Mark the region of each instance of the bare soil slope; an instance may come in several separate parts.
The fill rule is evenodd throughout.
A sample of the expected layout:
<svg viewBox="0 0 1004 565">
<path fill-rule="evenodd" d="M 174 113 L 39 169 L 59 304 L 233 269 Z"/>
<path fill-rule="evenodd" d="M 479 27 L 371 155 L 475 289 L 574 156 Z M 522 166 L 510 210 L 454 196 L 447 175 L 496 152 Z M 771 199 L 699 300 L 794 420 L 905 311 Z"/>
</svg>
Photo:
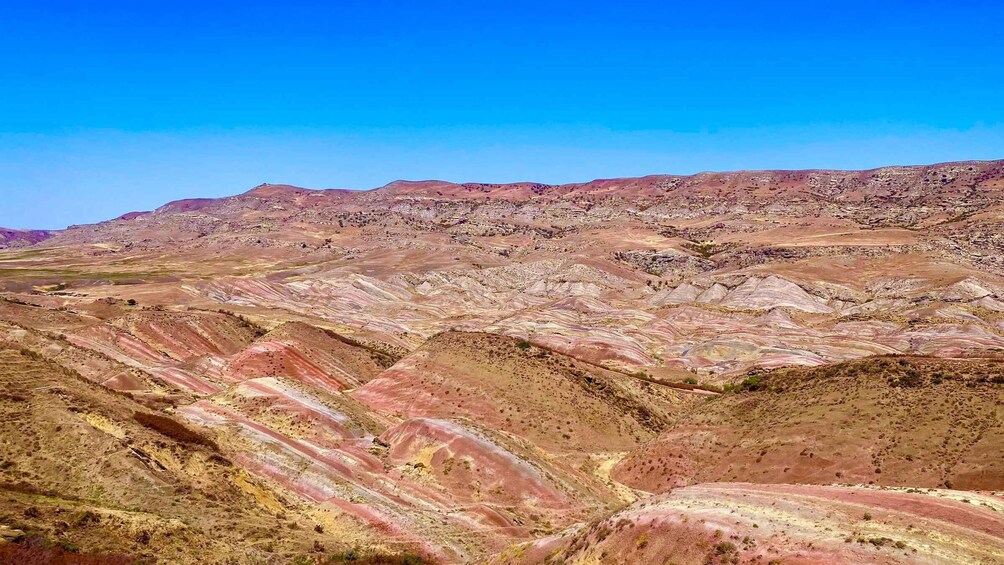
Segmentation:
<svg viewBox="0 0 1004 565">
<path fill-rule="evenodd" d="M 123 395 L 105 389 L 32 354 L 0 347 L 0 496 L 4 500 L 0 524 L 53 547 L 74 548 L 90 553 L 125 554 L 152 562 L 193 563 L 222 562 L 231 557 L 279 552 L 289 555 L 308 552 L 315 541 L 336 546 L 339 540 L 313 531 L 313 523 L 300 508 L 282 506 L 279 496 L 220 454 L 211 439 L 163 414 L 159 414 Z"/>
<path fill-rule="evenodd" d="M 516 339 L 491 334 L 448 332 L 437 336 L 354 393 L 353 397 L 373 408 L 405 417 L 465 417 L 490 427 L 526 438 L 548 451 L 560 453 L 621 450 L 651 438 L 665 426 L 667 414 L 680 395 L 677 391 L 593 366 Z"/>
<path fill-rule="evenodd" d="M 1004 362 L 1000 360 L 949 360 L 909 357 L 880 357 L 812 369 L 781 370 L 749 377 L 741 387 L 755 390 L 723 395 L 686 409 L 660 438 L 636 450 L 619 463 L 613 476 L 630 486 L 652 492 L 662 492 L 681 485 L 717 481 L 737 481 L 767 483 L 862 483 L 893 486 L 944 487 L 972 490 L 1004 490 Z"/>
<path fill-rule="evenodd" d="M 502 561 L 639 562 L 998 562 L 1003 485 L 1001 354 L 1004 350 L 1004 161 L 974 161 L 860 171 L 745 171 L 599 180 L 562 185 L 399 181 L 370 191 L 316 190 L 267 183 L 235 196 L 186 200 L 59 232 L 0 232 L 0 558 L 138 559 L 165 562 L 277 563 L 342 561 L 469 563 L 495 556 Z"/>
<path fill-rule="evenodd" d="M 645 500 L 603 519 L 571 529 L 559 535 L 516 546 L 486 561 L 499 564 L 563 563 L 574 564 L 604 563 L 621 564 L 670 562 L 685 565 L 724 565 L 738 563 L 779 563 L 795 565 L 956 563 L 995 564 L 1004 561 L 1004 531 L 999 513 L 1004 512 L 1004 498 L 969 493 L 963 496 L 951 491 L 858 488 L 823 486 L 759 485 L 736 483 L 717 483 L 687 487 Z"/>
</svg>

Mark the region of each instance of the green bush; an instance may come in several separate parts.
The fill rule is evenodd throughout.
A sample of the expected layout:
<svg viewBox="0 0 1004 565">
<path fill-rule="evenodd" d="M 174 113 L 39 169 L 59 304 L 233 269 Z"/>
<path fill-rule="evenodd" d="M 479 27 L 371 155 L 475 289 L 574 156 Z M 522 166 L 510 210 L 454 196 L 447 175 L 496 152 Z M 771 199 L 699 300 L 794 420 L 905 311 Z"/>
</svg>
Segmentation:
<svg viewBox="0 0 1004 565">
<path fill-rule="evenodd" d="M 752 391 L 757 391 L 766 388 L 764 383 L 760 375 L 752 375 L 737 384 L 731 383 L 727 383 L 722 387 L 722 391 L 728 393 L 734 393 Z"/>
</svg>

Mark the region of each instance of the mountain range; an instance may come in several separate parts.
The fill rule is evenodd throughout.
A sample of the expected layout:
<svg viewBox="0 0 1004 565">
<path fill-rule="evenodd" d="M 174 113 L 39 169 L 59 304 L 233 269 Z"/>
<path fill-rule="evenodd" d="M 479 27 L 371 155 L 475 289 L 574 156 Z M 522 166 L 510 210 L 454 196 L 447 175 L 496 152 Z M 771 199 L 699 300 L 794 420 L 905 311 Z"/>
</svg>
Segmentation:
<svg viewBox="0 0 1004 565">
<path fill-rule="evenodd" d="M 397 181 L 367 192 L 264 184 L 232 197 L 181 200 L 95 224 L 50 231 L 0 230 L 0 500 L 0 559 L 97 563 L 786 563 L 1004 563 L 1004 161 L 974 161 L 859 171 L 752 171 L 600 180 L 565 185 Z"/>
</svg>

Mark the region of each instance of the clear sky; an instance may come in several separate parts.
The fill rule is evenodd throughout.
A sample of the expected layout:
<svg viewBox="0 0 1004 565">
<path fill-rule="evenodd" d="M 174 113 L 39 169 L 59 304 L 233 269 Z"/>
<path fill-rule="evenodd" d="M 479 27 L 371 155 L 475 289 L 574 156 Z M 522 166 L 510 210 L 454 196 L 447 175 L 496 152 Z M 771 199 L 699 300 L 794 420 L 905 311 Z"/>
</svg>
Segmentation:
<svg viewBox="0 0 1004 565">
<path fill-rule="evenodd" d="M 496 182 L 527 180 L 555 183 L 606 177 L 746 168 L 856 168 L 1004 157 L 1004 3 L 971 1 L 617 2 L 383 0 L 306 2 L 216 1 L 64 2 L 0 0 L 0 226 L 47 228 L 97 221 L 183 197 L 233 195 L 265 181 L 312 187 L 373 188 L 398 178 Z"/>
</svg>

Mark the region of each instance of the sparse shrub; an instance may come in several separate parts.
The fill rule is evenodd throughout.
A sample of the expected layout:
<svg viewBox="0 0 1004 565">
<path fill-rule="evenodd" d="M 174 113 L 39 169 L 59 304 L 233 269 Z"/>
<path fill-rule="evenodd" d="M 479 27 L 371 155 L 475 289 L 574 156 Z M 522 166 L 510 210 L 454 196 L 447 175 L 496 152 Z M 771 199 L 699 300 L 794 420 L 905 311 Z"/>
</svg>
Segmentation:
<svg viewBox="0 0 1004 565">
<path fill-rule="evenodd" d="M 77 528 L 82 528 L 93 524 L 97 524 L 101 522 L 101 517 L 97 514 L 89 510 L 76 513 L 70 520 L 73 526 Z"/>
<path fill-rule="evenodd" d="M 894 541 L 889 538 L 885 537 L 875 537 L 877 538 L 872 538 L 867 541 L 876 547 L 882 547 Z"/>
<path fill-rule="evenodd" d="M 337 553 L 333 555 L 328 559 L 329 563 L 352 562 L 358 561 L 360 557 L 358 551 L 354 548 L 343 552 Z"/>
<path fill-rule="evenodd" d="M 352 563 L 360 565 L 424 565 L 425 561 L 419 556 L 411 553 L 397 554 L 386 554 L 377 552 L 371 553 L 363 553 L 356 549 L 352 549 L 337 553 L 330 556 L 323 562 L 328 564 L 343 563 Z"/>
<path fill-rule="evenodd" d="M 150 562 L 123 555 L 104 555 L 79 553 L 79 547 L 67 540 L 62 540 L 52 543 L 40 536 L 32 536 L 18 543 L 12 543 L 0 544 L 0 563 L 21 564 L 89 565 L 136 565 Z"/>
<path fill-rule="evenodd" d="M 891 385 L 896 387 L 907 388 L 914 388 L 922 386 L 924 383 L 924 379 L 920 371 L 911 367 L 905 370 L 904 374 L 892 380 Z M 906 361 L 901 359 L 900 364 L 902 367 Z"/>
<path fill-rule="evenodd" d="M 59 539 L 55 542 L 55 546 L 59 548 L 63 551 L 69 553 L 79 553 L 80 550 L 78 546 L 72 542 L 66 539 Z"/>
<path fill-rule="evenodd" d="M 717 543 L 714 547 L 715 553 L 722 556 L 729 556 L 737 552 L 737 547 L 731 542 L 725 541 Z"/>
<path fill-rule="evenodd" d="M 232 467 L 232 462 L 228 459 L 218 454 L 214 453 L 207 458 L 208 461 L 225 467 Z"/>
<path fill-rule="evenodd" d="M 750 375 L 738 384 L 730 383 L 726 383 L 722 388 L 722 392 L 729 393 L 734 393 L 752 391 L 757 391 L 766 387 L 760 375 Z"/>
<path fill-rule="evenodd" d="M 516 345 L 519 349 L 524 350 L 528 350 L 531 346 L 531 345 L 528 341 L 524 340 L 519 340 Z"/>
</svg>

